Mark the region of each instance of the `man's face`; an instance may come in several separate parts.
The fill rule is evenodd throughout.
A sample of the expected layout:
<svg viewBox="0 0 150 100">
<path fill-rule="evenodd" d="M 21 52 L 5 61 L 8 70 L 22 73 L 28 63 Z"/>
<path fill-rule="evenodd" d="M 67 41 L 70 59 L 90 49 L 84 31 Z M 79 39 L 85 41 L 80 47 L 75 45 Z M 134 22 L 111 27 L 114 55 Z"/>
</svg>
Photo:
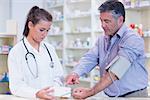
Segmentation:
<svg viewBox="0 0 150 100">
<path fill-rule="evenodd" d="M 122 22 L 120 21 L 119 20 L 120 16 L 118 19 L 116 19 L 113 17 L 111 12 L 102 12 L 104 13 L 100 13 L 100 19 L 102 24 L 101 25 L 106 35 L 112 35 L 113 36 L 116 32 L 117 30 L 118 32 L 118 28 L 119 29 Z"/>
</svg>

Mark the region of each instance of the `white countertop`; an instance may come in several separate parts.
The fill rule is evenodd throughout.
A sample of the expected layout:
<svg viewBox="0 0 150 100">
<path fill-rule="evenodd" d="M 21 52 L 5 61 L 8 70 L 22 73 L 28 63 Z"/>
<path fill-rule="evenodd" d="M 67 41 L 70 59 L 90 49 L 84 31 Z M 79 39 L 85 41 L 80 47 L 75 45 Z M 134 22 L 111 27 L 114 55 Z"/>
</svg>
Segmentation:
<svg viewBox="0 0 150 100">
<path fill-rule="evenodd" d="M 102 97 L 98 97 L 95 96 L 91 97 L 85 100 L 150 100 L 150 98 L 116 98 Z M 0 94 L 0 100 L 38 100 L 36 99 L 30 99 L 18 97 L 11 95 L 4 95 Z M 65 99 L 56 99 L 59 100 L 67 100 Z"/>
<path fill-rule="evenodd" d="M 4 95 L 0 94 L 0 100 L 29 100 L 29 99 L 18 97 L 11 95 Z M 31 99 L 30 98 L 30 100 L 31 100 Z M 34 100 L 34 99 L 33 98 L 33 100 Z"/>
</svg>

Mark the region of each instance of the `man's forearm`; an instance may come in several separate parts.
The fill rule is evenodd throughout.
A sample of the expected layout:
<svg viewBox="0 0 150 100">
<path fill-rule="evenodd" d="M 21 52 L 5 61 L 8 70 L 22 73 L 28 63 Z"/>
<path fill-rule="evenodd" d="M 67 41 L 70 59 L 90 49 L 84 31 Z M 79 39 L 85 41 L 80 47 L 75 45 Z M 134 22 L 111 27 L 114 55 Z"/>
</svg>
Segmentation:
<svg viewBox="0 0 150 100">
<path fill-rule="evenodd" d="M 91 88 L 91 90 L 90 90 L 90 95 L 92 96 L 93 95 L 97 94 L 98 92 L 100 92 L 109 86 L 108 86 L 112 84 L 112 79 L 114 80 L 117 80 L 117 77 L 113 73 L 110 72 L 107 72 L 104 74 L 104 76 L 101 77 L 100 81 L 93 88 Z M 111 79 L 111 78 L 113 78 Z"/>
</svg>

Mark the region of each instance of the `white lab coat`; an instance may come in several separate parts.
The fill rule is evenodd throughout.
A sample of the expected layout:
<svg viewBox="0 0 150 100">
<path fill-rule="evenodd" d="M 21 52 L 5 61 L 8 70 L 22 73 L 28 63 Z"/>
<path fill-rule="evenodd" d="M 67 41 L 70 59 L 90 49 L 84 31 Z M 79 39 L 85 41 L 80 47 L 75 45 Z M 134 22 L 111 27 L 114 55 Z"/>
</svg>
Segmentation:
<svg viewBox="0 0 150 100">
<path fill-rule="evenodd" d="M 62 84 L 61 78 L 63 77 L 63 70 L 57 55 L 53 46 L 47 43 L 43 42 L 41 42 L 39 50 L 39 52 L 30 45 L 26 38 L 24 38 L 25 43 L 29 51 L 29 52 L 33 53 L 36 59 L 38 67 L 38 78 L 34 78 L 30 71 L 28 67 L 25 59 L 25 55 L 27 52 L 27 50 L 26 50 L 22 40 L 14 46 L 11 50 L 8 57 L 8 61 L 9 77 L 10 81 L 9 86 L 12 93 L 13 94 L 17 96 L 32 98 L 35 98 L 36 96 L 35 94 L 41 89 L 42 89 L 49 86 L 60 86 L 60 84 Z M 28 56 L 29 63 L 29 67 L 35 75 L 36 71 L 36 66 L 34 65 L 35 63 L 33 57 Z M 44 45 L 44 43 L 45 43 L 50 53 L 54 63 L 54 67 L 52 69 L 50 66 L 51 61 L 48 53 Z"/>
</svg>

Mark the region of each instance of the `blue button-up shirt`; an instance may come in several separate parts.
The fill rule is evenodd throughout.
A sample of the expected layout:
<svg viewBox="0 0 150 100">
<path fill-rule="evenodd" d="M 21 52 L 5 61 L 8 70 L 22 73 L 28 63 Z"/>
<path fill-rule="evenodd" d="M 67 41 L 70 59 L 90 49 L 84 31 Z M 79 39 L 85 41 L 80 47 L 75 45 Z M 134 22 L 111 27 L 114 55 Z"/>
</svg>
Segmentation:
<svg viewBox="0 0 150 100">
<path fill-rule="evenodd" d="M 126 64 L 120 64 L 124 66 L 118 67 L 120 71 L 125 72 L 122 77 L 117 80 L 107 88 L 103 91 L 106 91 L 104 92 L 111 96 L 122 95 L 128 92 L 134 91 L 140 89 L 147 87 L 148 83 L 148 74 L 145 65 L 145 61 L 144 42 L 143 40 L 138 34 L 131 30 L 124 24 L 114 36 L 110 39 L 110 37 L 106 35 L 102 34 L 98 39 L 95 46 L 85 54 L 84 55 L 81 59 L 78 65 L 75 67 L 74 72 L 81 76 L 88 73 L 89 72 L 97 65 L 99 65 L 100 69 L 100 76 L 102 76 L 106 71 L 106 67 L 116 56 L 120 56 L 125 58 L 131 63 L 127 71 L 123 71 L 123 70 Z"/>
</svg>

